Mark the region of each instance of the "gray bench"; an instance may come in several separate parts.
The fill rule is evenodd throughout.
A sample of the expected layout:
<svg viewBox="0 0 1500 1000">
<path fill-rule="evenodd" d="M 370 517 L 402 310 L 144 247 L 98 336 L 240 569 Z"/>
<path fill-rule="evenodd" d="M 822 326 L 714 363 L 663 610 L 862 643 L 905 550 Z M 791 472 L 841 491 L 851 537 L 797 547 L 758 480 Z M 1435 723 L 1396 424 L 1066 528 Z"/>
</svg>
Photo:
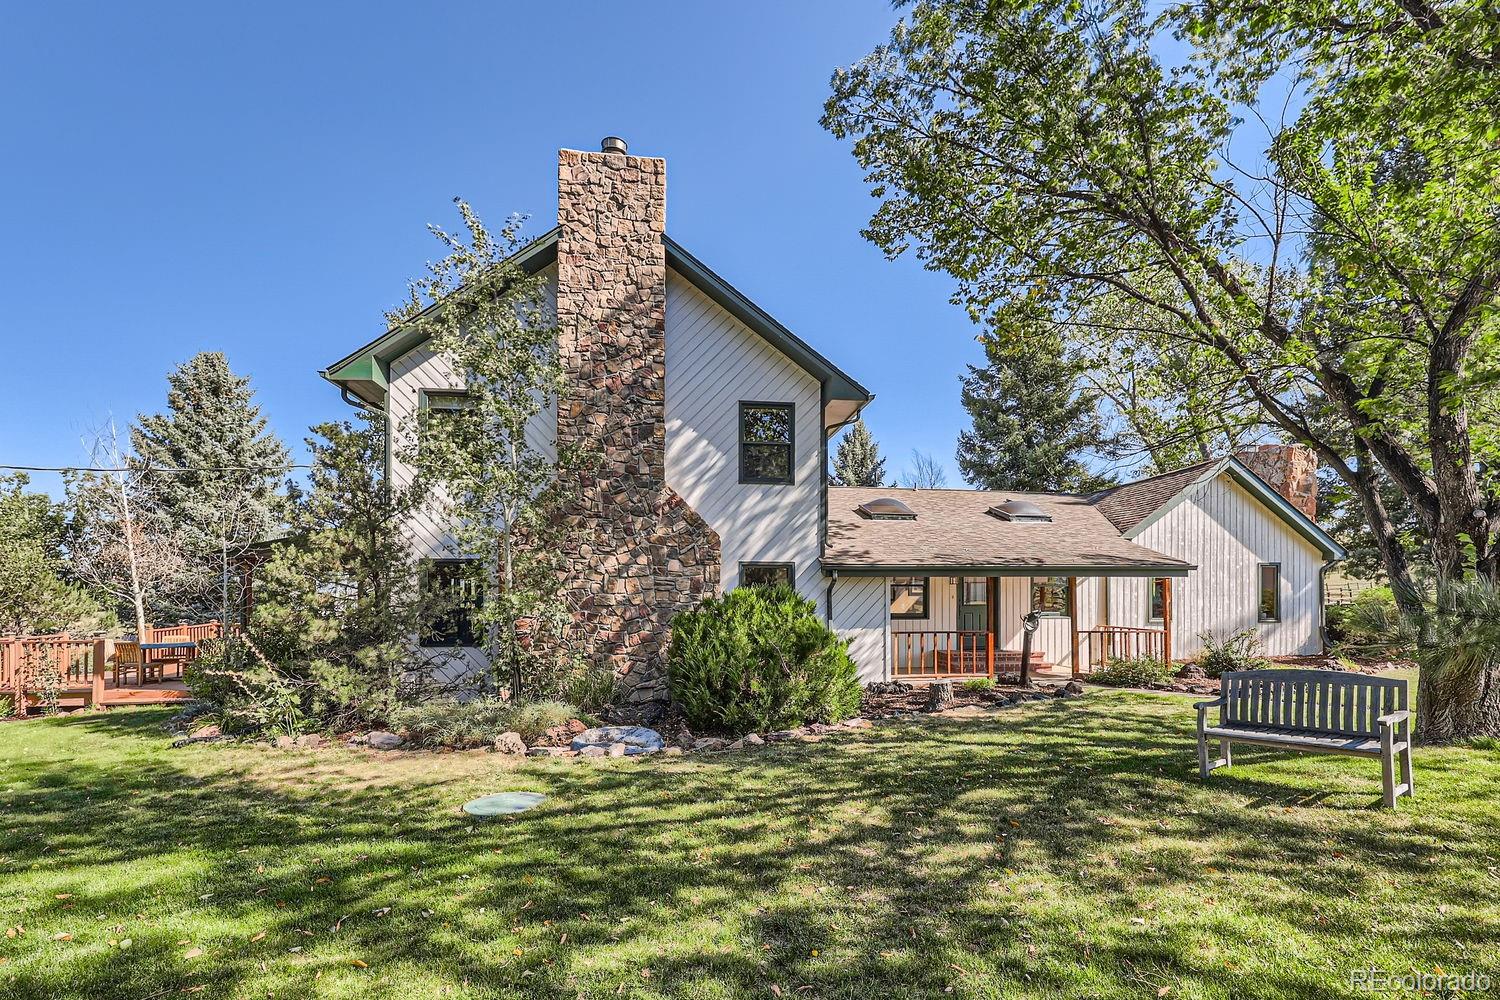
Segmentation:
<svg viewBox="0 0 1500 1000">
<path fill-rule="evenodd" d="M 1384 804 L 1391 809 L 1400 795 L 1413 796 L 1410 724 L 1407 681 L 1338 671 L 1287 669 L 1266 669 L 1223 673 L 1219 698 L 1197 704 L 1197 736 L 1200 773 L 1205 780 L 1213 769 L 1232 765 L 1231 744 L 1240 743 L 1294 752 L 1338 754 L 1382 759 Z M 1210 761 L 1208 746 L 1210 740 L 1218 740 L 1219 756 Z M 1218 724 L 1208 724 L 1208 709 L 1220 708 Z M 1401 784 L 1395 781 L 1396 757 L 1401 756 Z"/>
</svg>

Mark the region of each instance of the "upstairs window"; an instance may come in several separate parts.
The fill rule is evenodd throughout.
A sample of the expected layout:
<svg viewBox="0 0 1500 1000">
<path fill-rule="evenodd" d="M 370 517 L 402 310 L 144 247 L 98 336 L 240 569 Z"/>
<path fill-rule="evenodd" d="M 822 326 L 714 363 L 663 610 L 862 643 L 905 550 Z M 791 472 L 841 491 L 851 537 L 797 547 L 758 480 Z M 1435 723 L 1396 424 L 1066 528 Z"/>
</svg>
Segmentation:
<svg viewBox="0 0 1500 1000">
<path fill-rule="evenodd" d="M 475 560 L 451 559 L 431 561 L 427 564 L 423 584 L 429 593 L 436 593 L 443 599 L 441 612 L 429 626 L 419 643 L 423 647 L 457 647 L 476 646 L 476 640 L 472 612 L 482 606 L 482 593 Z"/>
<path fill-rule="evenodd" d="M 925 577 L 897 577 L 892 579 L 890 590 L 890 616 L 894 619 L 924 619 L 928 617 L 929 580 Z"/>
<path fill-rule="evenodd" d="M 792 586 L 795 575 L 794 563 L 786 562 L 740 562 L 740 585 L 748 587 L 770 587 L 780 585 Z"/>
<path fill-rule="evenodd" d="M 461 430 L 461 426 L 454 426 L 462 420 L 464 414 L 472 405 L 472 400 L 468 393 L 461 390 L 421 390 L 419 404 L 419 446 L 437 435 L 450 435 Z"/>
<path fill-rule="evenodd" d="M 1068 577 L 1031 578 L 1031 610 L 1040 614 L 1065 617 L 1072 615 Z"/>
<path fill-rule="evenodd" d="M 1153 578 L 1151 582 L 1149 597 L 1149 620 L 1155 622 L 1164 621 L 1166 609 L 1167 591 L 1167 580 L 1163 578 Z"/>
<path fill-rule="evenodd" d="M 739 408 L 740 482 L 748 484 L 792 484 L 794 480 L 794 405 L 790 403 L 760 402 L 740 402 Z"/>
<path fill-rule="evenodd" d="M 1259 610 L 1258 621 L 1263 622 L 1279 622 L 1281 618 L 1280 570 L 1279 564 L 1259 564 Z"/>
</svg>

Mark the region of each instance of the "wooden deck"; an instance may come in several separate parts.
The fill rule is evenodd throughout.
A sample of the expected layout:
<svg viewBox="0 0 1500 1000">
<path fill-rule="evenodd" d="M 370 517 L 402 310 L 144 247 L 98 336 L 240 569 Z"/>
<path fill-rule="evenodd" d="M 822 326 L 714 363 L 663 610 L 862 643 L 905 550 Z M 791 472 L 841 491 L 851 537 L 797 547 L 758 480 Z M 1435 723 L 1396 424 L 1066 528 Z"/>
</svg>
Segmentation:
<svg viewBox="0 0 1500 1000">
<path fill-rule="evenodd" d="M 183 680 L 183 666 L 197 656 L 199 640 L 216 638 L 222 633 L 218 621 L 196 625 L 181 625 L 151 629 L 138 641 L 117 641 L 107 638 L 74 638 L 64 634 L 0 639 L 0 694 L 7 696 L 11 711 L 22 714 L 47 701 L 69 708 L 91 705 L 102 707 L 175 703 L 192 700 Z"/>
</svg>

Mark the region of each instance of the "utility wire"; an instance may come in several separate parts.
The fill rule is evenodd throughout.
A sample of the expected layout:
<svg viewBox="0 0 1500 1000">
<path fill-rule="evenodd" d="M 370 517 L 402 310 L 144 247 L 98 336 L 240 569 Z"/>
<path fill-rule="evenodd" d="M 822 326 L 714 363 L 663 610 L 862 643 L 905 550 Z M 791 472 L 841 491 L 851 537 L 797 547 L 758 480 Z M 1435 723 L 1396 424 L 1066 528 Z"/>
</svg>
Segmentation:
<svg viewBox="0 0 1500 1000">
<path fill-rule="evenodd" d="M 0 464 L 0 470 L 46 472 L 141 472 L 178 474 L 224 472 L 273 472 L 312 468 L 310 464 L 292 464 L 268 466 L 167 467 L 147 465 L 135 466 L 112 467 L 38 466 Z"/>
</svg>

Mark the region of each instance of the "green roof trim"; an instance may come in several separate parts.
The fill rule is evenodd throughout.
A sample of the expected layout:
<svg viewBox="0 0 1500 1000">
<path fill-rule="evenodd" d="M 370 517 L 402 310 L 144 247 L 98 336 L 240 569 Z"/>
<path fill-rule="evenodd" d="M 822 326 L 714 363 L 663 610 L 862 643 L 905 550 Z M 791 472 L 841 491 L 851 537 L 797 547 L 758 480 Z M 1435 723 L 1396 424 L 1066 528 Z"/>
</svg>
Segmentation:
<svg viewBox="0 0 1500 1000">
<path fill-rule="evenodd" d="M 863 405 L 873 399 L 873 395 L 669 237 L 663 236 L 668 266 L 689 280 L 700 291 L 812 375 L 825 387 L 825 399 L 853 400 Z M 319 375 L 367 403 L 381 404 L 388 387 L 390 363 L 420 345 L 428 338 L 408 322 L 391 330 L 329 366 Z M 556 262 L 560 227 L 554 228 L 523 248 L 511 259 L 533 274 Z"/>
<path fill-rule="evenodd" d="M 1123 534 L 1126 539 L 1134 539 L 1173 509 L 1221 474 L 1227 474 L 1324 554 L 1325 558 L 1331 561 L 1341 560 L 1347 556 L 1347 551 L 1324 529 L 1280 494 L 1238 459 L 1231 456 L 1216 462 L 1169 500 Z"/>
</svg>

